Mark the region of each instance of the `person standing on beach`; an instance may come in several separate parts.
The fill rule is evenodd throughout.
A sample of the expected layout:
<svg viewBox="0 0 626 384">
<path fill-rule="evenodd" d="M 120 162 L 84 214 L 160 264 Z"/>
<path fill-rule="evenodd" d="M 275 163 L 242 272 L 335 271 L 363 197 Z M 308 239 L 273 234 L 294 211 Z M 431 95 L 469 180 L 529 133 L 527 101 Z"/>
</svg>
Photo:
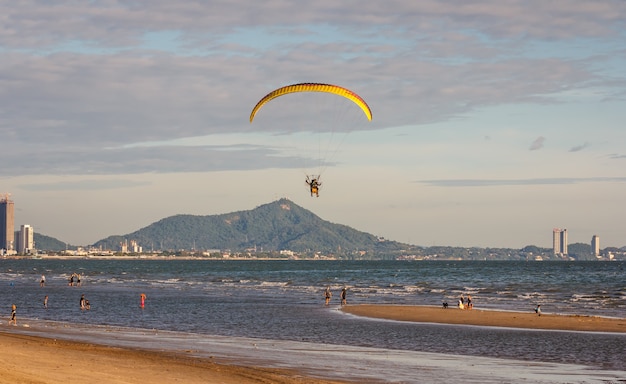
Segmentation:
<svg viewBox="0 0 626 384">
<path fill-rule="evenodd" d="M 45 285 L 45 277 L 42 273 L 40 283 L 40 287 L 44 287 Z"/>
<path fill-rule="evenodd" d="M 539 317 L 540 315 L 541 317 L 541 305 L 538 304 L 536 308 L 535 307 L 535 311 Z"/>
<path fill-rule="evenodd" d="M 9 326 L 12 322 L 16 327 L 16 306 L 14 303 L 12 306 L 11 317 L 9 321 Z"/>
<path fill-rule="evenodd" d="M 472 298 L 471 295 L 468 294 L 467 301 L 467 309 L 470 310 L 473 308 Z"/>
<path fill-rule="evenodd" d="M 458 302 L 458 307 L 461 309 L 466 309 L 465 306 L 464 296 L 462 295 L 461 295 Z"/>
<path fill-rule="evenodd" d="M 328 306 L 330 302 L 331 296 L 332 298 L 332 293 L 330 289 L 330 286 L 327 286 L 327 287 L 324 294 L 325 300 L 325 305 Z"/>
<path fill-rule="evenodd" d="M 341 304 L 342 306 L 347 304 L 347 288 L 345 287 L 344 286 L 341 292 Z"/>
</svg>

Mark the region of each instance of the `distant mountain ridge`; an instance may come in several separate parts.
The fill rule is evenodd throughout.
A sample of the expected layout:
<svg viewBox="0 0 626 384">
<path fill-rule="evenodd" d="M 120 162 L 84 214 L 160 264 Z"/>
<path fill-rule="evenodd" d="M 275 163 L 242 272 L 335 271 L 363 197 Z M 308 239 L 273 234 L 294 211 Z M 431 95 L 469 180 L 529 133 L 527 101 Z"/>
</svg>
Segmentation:
<svg viewBox="0 0 626 384">
<path fill-rule="evenodd" d="M 520 249 L 440 246 L 421 247 L 382 239 L 346 226 L 329 222 L 287 199 L 281 199 L 249 210 L 206 216 L 184 214 L 167 217 L 129 234 L 110 236 L 95 243 L 92 247 L 119 252 L 121 243 L 135 241 L 144 252 L 159 251 L 223 251 L 242 252 L 248 250 L 256 250 L 258 254 L 290 250 L 309 257 L 318 252 L 344 259 L 390 259 L 395 258 L 425 260 L 449 259 L 462 260 L 544 260 L 595 260 L 589 244 L 575 243 L 569 245 L 569 255 L 565 257 L 553 253 L 551 248 L 544 248 L 530 245 Z M 77 247 L 35 232 L 36 249 L 54 252 Z M 602 252 L 606 260 L 608 253 L 614 254 L 617 260 L 626 260 L 626 248 L 607 247 Z"/>
<path fill-rule="evenodd" d="M 240 251 L 252 249 L 263 251 L 291 250 L 296 252 L 317 251 L 339 253 L 362 251 L 384 252 L 403 249 L 406 245 L 392 241 L 384 241 L 373 235 L 353 229 L 347 226 L 333 223 L 323 220 L 318 216 L 287 199 L 283 198 L 277 201 L 259 206 L 251 210 L 215 215 L 200 216 L 196 215 L 177 215 L 165 218 L 137 231 L 125 235 L 111 236 L 97 242 L 93 246 L 116 250 L 123 241 L 136 241 L 145 251 L 156 250 L 179 250 L 183 249 L 208 250 L 225 250 Z"/>
<path fill-rule="evenodd" d="M 61 251 L 65 249 L 72 248 L 76 248 L 71 246 L 66 243 L 52 237 L 41 234 L 34 232 L 34 239 L 36 249 L 51 251 Z"/>
</svg>

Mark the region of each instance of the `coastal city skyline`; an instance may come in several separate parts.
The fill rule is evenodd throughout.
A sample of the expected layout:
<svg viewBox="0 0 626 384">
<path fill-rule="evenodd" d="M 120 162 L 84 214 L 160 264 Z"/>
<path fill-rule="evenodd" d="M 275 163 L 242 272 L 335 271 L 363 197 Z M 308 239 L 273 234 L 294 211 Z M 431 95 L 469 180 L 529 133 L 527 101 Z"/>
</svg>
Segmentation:
<svg viewBox="0 0 626 384">
<path fill-rule="evenodd" d="M 569 243 L 588 243 L 595 233 L 605 245 L 626 246 L 626 134 L 624 130 L 626 87 L 626 3 L 608 0 L 590 2 L 498 1 L 415 2 L 399 0 L 358 4 L 325 0 L 308 3 L 185 2 L 34 2 L 0 2 L 8 27 L 0 31 L 0 161 L 0 193 L 13 193 L 16 223 L 29 223 L 36 231 L 73 244 L 91 244 L 109 235 L 128 233 L 176 214 L 211 215 L 247 210 L 285 197 L 328 221 L 407 244 L 520 248 L 530 244 L 551 248 L 550 228 L 568 228 Z M 345 87 L 363 99 L 371 109 L 371 121 L 362 114 L 351 121 L 329 112 L 343 105 L 338 95 L 303 94 L 280 97 L 263 106 L 252 123 L 249 115 L 260 99 L 277 88 L 296 83 L 327 83 Z M 321 174 L 319 197 L 311 197 L 305 183 L 306 177 Z M 322 150 L 320 143 L 332 138 L 337 141 Z M 343 112 L 361 111 L 348 102 Z"/>
<path fill-rule="evenodd" d="M 28 224 L 23 224 L 19 225 L 19 231 L 15 231 L 15 222 L 14 215 L 15 205 L 9 194 L 5 194 L 0 200 L 0 232 L 2 235 L 0 238 L 0 254 L 19 254 L 17 255 L 35 254 L 39 250 L 35 247 L 34 238 L 34 228 Z M 568 229 L 554 228 L 552 236 L 552 244 L 553 254 L 563 257 L 568 256 Z M 126 253 L 143 253 L 143 248 L 147 244 L 140 244 L 136 240 L 126 238 L 114 249 L 108 249 L 107 251 Z M 599 235 L 593 235 L 590 242 L 592 255 L 597 258 L 602 258 Z M 72 244 L 72 246 L 83 247 L 90 247 L 94 244 Z M 536 246 L 536 244 L 528 244 L 528 246 Z M 445 244 L 438 244 L 441 246 L 448 246 Z M 63 239 L 56 239 L 62 242 Z M 154 243 L 151 248 L 153 251 Z M 419 246 L 419 244 L 410 244 L 415 245 Z"/>
</svg>

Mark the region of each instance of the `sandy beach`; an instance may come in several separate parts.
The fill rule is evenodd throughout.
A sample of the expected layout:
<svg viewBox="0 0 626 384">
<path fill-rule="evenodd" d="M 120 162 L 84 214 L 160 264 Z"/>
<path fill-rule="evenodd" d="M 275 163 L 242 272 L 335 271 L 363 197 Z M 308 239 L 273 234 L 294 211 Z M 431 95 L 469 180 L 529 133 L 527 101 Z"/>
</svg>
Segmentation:
<svg viewBox="0 0 626 384">
<path fill-rule="evenodd" d="M 179 354 L 102 346 L 93 344 L 58 340 L 0 332 L 0 383 L 59 383 L 78 380 L 84 382 L 113 383 L 220 383 L 224 384 L 255 383 L 300 384 L 335 384 L 343 382 L 306 377 L 296 371 L 255 367 L 245 367 L 225 362 L 216 363 L 209 359 L 200 359 Z"/>
<path fill-rule="evenodd" d="M 475 309 L 469 310 L 462 310 L 454 307 L 446 308 L 430 306 L 383 305 L 364 305 L 349 305 L 342 308 L 344 312 L 359 316 L 392 320 L 435 323 L 506 327 L 517 328 L 558 330 L 602 332 L 615 332 L 626 333 L 626 319 L 576 315 L 560 315 L 544 313 L 540 316 L 533 312 L 518 312 L 496 311 Z"/>
<path fill-rule="evenodd" d="M 100 345 L 96 343 L 72 341 L 13 333 L 6 329 L 0 333 L 0 383 L 58 383 L 73 378 L 104 383 L 221 383 L 228 384 L 241 383 L 316 384 L 347 383 L 347 381 L 316 378 L 297 370 L 269 368 L 252 364 L 239 365 L 235 358 L 194 357 L 182 350 L 170 352 Z M 389 305 L 346 305 L 341 310 L 354 315 L 375 318 L 405 321 L 521 328 L 626 333 L 626 319 L 617 319 L 589 316 L 557 315 L 499 311 L 490 311 L 477 309 L 465 310 L 427 306 Z M 519 374 L 526 375 L 528 370 L 526 366 Z"/>
</svg>

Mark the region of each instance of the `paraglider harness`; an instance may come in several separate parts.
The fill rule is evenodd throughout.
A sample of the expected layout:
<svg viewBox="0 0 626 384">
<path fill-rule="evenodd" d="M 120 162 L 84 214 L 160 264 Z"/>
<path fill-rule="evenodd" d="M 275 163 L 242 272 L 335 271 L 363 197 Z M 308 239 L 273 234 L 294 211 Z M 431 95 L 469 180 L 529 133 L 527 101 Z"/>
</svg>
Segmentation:
<svg viewBox="0 0 626 384">
<path fill-rule="evenodd" d="M 319 197 L 319 186 L 320 188 L 321 184 L 319 181 L 320 175 L 316 176 L 314 175 L 310 177 L 309 178 L 308 174 L 305 182 L 309 185 L 310 189 L 311 196 L 316 195 L 314 196 Z"/>
</svg>

